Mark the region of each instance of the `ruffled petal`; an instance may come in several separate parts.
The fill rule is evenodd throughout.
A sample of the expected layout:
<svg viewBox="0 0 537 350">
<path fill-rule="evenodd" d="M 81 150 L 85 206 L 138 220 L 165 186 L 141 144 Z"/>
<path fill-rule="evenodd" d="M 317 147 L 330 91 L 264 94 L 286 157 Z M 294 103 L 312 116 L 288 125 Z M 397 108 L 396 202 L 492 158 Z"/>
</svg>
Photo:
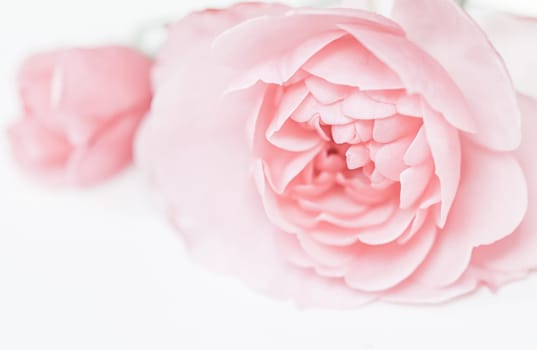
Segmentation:
<svg viewBox="0 0 537 350">
<path fill-rule="evenodd" d="M 280 57 L 292 51 L 306 41 L 328 31 L 338 31 L 337 24 L 353 23 L 362 28 L 367 28 L 403 36 L 403 31 L 396 23 L 385 17 L 366 11 L 350 9 L 317 9 L 303 8 L 290 10 L 285 15 L 275 12 L 246 21 L 221 33 L 216 39 L 213 45 L 214 49 L 219 52 L 219 56 L 234 66 L 241 69 L 250 68 L 270 58 Z"/>
<path fill-rule="evenodd" d="M 440 182 L 441 200 L 440 225 L 442 228 L 446 221 L 453 202 L 456 196 L 461 176 L 461 148 L 459 134 L 457 130 L 449 126 L 443 119 L 440 114 L 431 109 L 426 103 L 423 103 L 423 111 L 425 132 L 431 152 L 435 167 L 435 173 L 438 177 Z"/>
<path fill-rule="evenodd" d="M 285 89 L 285 90 L 276 108 L 275 113 L 267 129 L 266 134 L 267 137 L 279 130 L 304 101 L 309 93 L 308 88 L 303 84 L 295 84 Z"/>
<path fill-rule="evenodd" d="M 424 0 L 396 0 L 393 9 L 393 16 L 405 29 L 410 39 L 435 58 L 449 73 L 463 93 L 472 112 L 476 133 L 468 137 L 481 145 L 497 150 L 514 150 L 520 143 L 520 113 L 515 92 L 509 75 L 501 58 L 482 31 L 455 1 L 447 0 L 428 1 Z"/>
<path fill-rule="evenodd" d="M 402 172 L 400 177 L 401 185 L 400 204 L 401 208 L 407 208 L 414 204 L 421 196 L 427 187 L 433 175 L 434 169 L 432 163 L 427 162 L 422 165 L 411 167 Z"/>
<path fill-rule="evenodd" d="M 471 132 L 475 130 L 475 125 L 472 114 L 462 93 L 458 87 L 453 81 L 447 71 L 436 61 L 424 51 L 404 37 L 366 30 L 352 24 L 338 26 L 352 35 L 399 76 L 409 92 L 421 94 L 425 99 L 435 110 L 442 111 L 445 119 L 454 126 L 462 130 Z"/>
<path fill-rule="evenodd" d="M 138 114 L 132 115 L 126 115 L 103 128 L 94 137 L 87 145 L 82 145 L 74 151 L 66 169 L 66 182 L 77 185 L 89 185 L 97 183 L 115 174 L 131 163 L 132 158 L 134 137 L 141 119 L 143 115 Z"/>
<path fill-rule="evenodd" d="M 306 86 L 317 101 L 323 104 L 331 104 L 339 101 L 343 99 L 349 95 L 353 90 L 351 87 L 333 84 L 324 79 L 313 76 L 309 76 L 305 81 Z"/>
<path fill-rule="evenodd" d="M 65 118 L 90 118 L 109 119 L 128 112 L 134 108 L 147 109 L 151 101 L 150 72 L 152 61 L 147 57 L 132 49 L 125 47 L 108 47 L 93 49 L 72 49 L 61 53 L 55 72 L 57 83 L 54 87 L 52 96 L 53 100 L 52 109 L 60 111 Z"/>
<path fill-rule="evenodd" d="M 344 35 L 341 31 L 332 31 L 330 32 L 322 33 L 306 40 L 292 49 L 282 57 L 269 58 L 260 63 L 255 65 L 245 72 L 232 82 L 228 90 L 239 90 L 253 86 L 256 82 L 261 81 L 268 84 L 274 84 L 283 85 L 299 72 L 300 68 L 313 56 L 324 47 L 328 45 Z"/>
<path fill-rule="evenodd" d="M 522 127 L 523 134 L 521 147 L 514 153 L 519 162 L 528 181 L 528 211 L 521 224 L 515 232 L 507 237 L 490 245 L 479 247 L 475 252 L 473 261 L 477 264 L 498 271 L 510 272 L 515 271 L 526 271 L 537 268 L 537 216 L 535 212 L 537 208 L 537 161 L 535 154 L 537 147 L 537 140 L 535 136 L 537 132 L 537 101 L 527 97 L 519 96 L 522 113 Z M 515 183 L 507 183 L 503 186 L 511 187 Z"/>
<path fill-rule="evenodd" d="M 412 141 L 412 138 L 407 137 L 388 144 L 382 145 L 372 157 L 375 163 L 376 169 L 378 171 L 384 176 L 394 181 L 399 181 L 401 173 L 408 167 L 403 160 L 404 155 L 409 145 Z"/>
<path fill-rule="evenodd" d="M 445 286 L 457 280 L 468 267 L 473 249 L 481 245 L 490 244 L 512 234 L 522 220 L 526 212 L 527 202 L 526 182 L 521 167 L 512 155 L 492 152 L 464 140 L 462 150 L 461 180 L 458 192 L 445 227 L 438 235 L 438 239 L 426 261 L 417 272 L 416 277 L 425 284 L 435 286 Z"/>
<path fill-rule="evenodd" d="M 287 122 L 284 126 L 277 131 L 267 135 L 267 139 L 272 145 L 284 150 L 292 152 L 303 152 L 316 147 L 323 141 L 319 136 L 316 131 L 307 129 L 292 120 Z"/>
<path fill-rule="evenodd" d="M 431 158 L 431 153 L 426 134 L 424 125 L 418 131 L 413 141 L 409 146 L 405 154 L 403 159 L 406 164 L 410 166 L 415 166 L 421 164 Z"/>
<path fill-rule="evenodd" d="M 393 243 L 387 246 L 369 247 L 360 252 L 350 266 L 345 276 L 346 283 L 353 288 L 368 291 L 381 291 L 392 287 L 409 277 L 422 262 L 427 255 L 434 241 L 436 234 L 436 227 L 431 220 L 417 235 L 404 245 Z"/>
<path fill-rule="evenodd" d="M 362 90 L 401 88 L 402 84 L 398 76 L 389 68 L 362 45 L 353 38 L 348 35 L 331 43 L 321 50 L 306 63 L 303 68 L 308 72 L 316 76 L 321 77 L 335 84 L 358 87 Z"/>
<path fill-rule="evenodd" d="M 385 143 L 391 142 L 405 136 L 415 136 L 420 127 L 423 124 L 419 118 L 415 118 L 402 116 L 395 116 L 390 118 L 375 120 L 375 124 L 373 130 L 373 139 L 378 142 Z"/>
<path fill-rule="evenodd" d="M 16 159 L 22 166 L 31 169 L 48 171 L 61 168 L 65 165 L 71 153 L 72 148 L 69 142 L 62 135 L 48 129 L 38 121 L 26 118 L 16 123 L 9 128 L 8 132 L 13 152 Z"/>
<path fill-rule="evenodd" d="M 53 77 L 55 73 L 58 60 L 59 53 L 56 51 L 31 56 L 22 64 L 18 74 L 18 79 L 19 93 L 24 105 L 25 112 L 30 115 L 43 116 L 49 116 L 53 99 L 52 88 Z"/>
<path fill-rule="evenodd" d="M 394 241 L 402 235 L 411 223 L 415 215 L 415 208 L 410 209 L 405 209 L 396 211 L 393 216 L 381 225 L 369 227 L 365 229 L 360 230 L 357 234 L 358 239 L 362 242 L 369 245 L 383 245 Z"/>
<path fill-rule="evenodd" d="M 274 190 L 278 193 L 282 193 L 290 182 L 312 161 L 322 148 L 320 144 L 315 147 L 303 152 L 298 152 L 294 153 L 284 151 L 282 152 L 271 152 L 271 154 L 266 156 L 266 163 L 265 171 L 268 180 Z"/>
<path fill-rule="evenodd" d="M 379 102 L 373 99 L 366 94 L 358 91 L 353 93 L 343 101 L 342 106 L 343 113 L 347 116 L 359 120 L 363 119 L 367 120 L 372 119 L 379 119 L 392 116 L 397 112 L 394 105 L 387 103 Z M 360 72 L 355 73 L 360 75 Z"/>
<path fill-rule="evenodd" d="M 454 283 L 444 287 L 433 287 L 421 283 L 412 277 L 388 291 L 382 294 L 382 300 L 397 303 L 405 303 L 434 304 L 446 302 L 458 297 L 465 295 L 472 292 L 478 288 L 480 284 L 473 269 L 468 269 L 463 276 Z"/>
</svg>

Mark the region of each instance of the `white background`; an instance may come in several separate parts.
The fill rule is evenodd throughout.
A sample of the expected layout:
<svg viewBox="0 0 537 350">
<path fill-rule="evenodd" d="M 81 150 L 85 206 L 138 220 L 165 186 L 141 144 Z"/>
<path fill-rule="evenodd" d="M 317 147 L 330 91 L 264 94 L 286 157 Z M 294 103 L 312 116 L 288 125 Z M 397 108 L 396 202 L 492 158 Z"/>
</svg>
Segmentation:
<svg viewBox="0 0 537 350">
<path fill-rule="evenodd" d="M 397 349 L 537 349 L 535 330 L 537 315 L 537 276 L 505 287 L 495 295 L 484 290 L 473 296 L 443 306 L 423 307 L 376 304 L 351 311 L 299 310 L 290 303 L 270 300 L 251 291 L 233 278 L 214 275 L 191 263 L 185 255 L 181 240 L 158 211 L 141 174 L 132 169 L 112 181 L 91 190 L 57 190 L 40 187 L 20 173 L 12 162 L 3 129 L 17 116 L 19 106 L 16 98 L 14 75 L 18 62 L 31 51 L 65 45 L 84 45 L 124 41 L 142 24 L 155 19 L 172 19 L 191 8 L 229 3 L 225 1 L 188 2 L 184 0 L 20 0 L 14 1 L 0 0 L 0 212 L 0 349 L 108 350 L 131 349 L 338 349 L 372 350 Z M 534 0 L 511 1 L 511 5 L 524 12 L 532 3 L 536 14 L 537 5 Z"/>
</svg>

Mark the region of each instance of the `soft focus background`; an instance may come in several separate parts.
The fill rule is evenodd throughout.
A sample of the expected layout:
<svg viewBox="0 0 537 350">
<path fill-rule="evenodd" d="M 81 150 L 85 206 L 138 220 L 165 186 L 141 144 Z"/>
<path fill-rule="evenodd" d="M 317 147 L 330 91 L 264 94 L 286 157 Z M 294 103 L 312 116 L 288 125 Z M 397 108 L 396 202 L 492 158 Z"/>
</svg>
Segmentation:
<svg viewBox="0 0 537 350">
<path fill-rule="evenodd" d="M 3 129 L 17 116 L 19 107 L 15 90 L 15 74 L 18 63 L 31 52 L 66 45 L 90 45 L 131 41 L 137 29 L 159 21 L 172 20 L 192 9 L 230 4 L 234 1 L 166 0 L 0 0 L 0 223 L 0 349 L 70 349 L 130 350 L 143 349 L 343 349 L 366 350 L 409 349 L 537 349 L 535 326 L 537 311 L 537 275 L 501 289 L 496 295 L 484 290 L 473 296 L 447 305 L 428 307 L 401 306 L 378 304 L 351 311 L 299 310 L 289 302 L 273 301 L 253 292 L 234 279 L 210 273 L 191 263 L 185 254 L 181 241 L 160 213 L 142 175 L 133 169 L 103 185 L 91 190 L 58 190 L 43 188 L 20 173 L 11 159 Z M 537 15 L 537 2 L 533 0 L 474 0 L 473 2 L 502 8 L 526 15 Z M 295 5 L 308 3 L 297 0 L 286 2 Z"/>
</svg>

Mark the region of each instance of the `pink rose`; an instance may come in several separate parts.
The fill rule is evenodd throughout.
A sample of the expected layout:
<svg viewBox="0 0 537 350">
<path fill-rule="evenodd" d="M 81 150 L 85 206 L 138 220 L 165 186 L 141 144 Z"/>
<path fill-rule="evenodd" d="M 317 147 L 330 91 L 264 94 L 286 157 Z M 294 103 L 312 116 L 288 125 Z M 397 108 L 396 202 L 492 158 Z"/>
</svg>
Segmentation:
<svg viewBox="0 0 537 350">
<path fill-rule="evenodd" d="M 523 276 L 537 266 L 537 215 L 529 214 L 537 208 L 537 162 L 532 154 L 537 147 L 536 101 L 516 94 L 504 63 L 480 28 L 451 0 L 396 0 L 392 19 L 357 9 L 292 9 L 278 5 L 244 4 L 225 10 L 194 13 L 170 27 L 169 38 L 158 59 L 154 76 L 155 102 L 140 136 L 136 156 L 170 206 L 170 215 L 196 258 L 223 272 L 237 274 L 254 287 L 276 296 L 295 299 L 301 305 L 354 306 L 375 300 L 418 303 L 441 302 L 473 291 L 481 285 L 495 287 Z"/>
<path fill-rule="evenodd" d="M 36 55 L 27 60 L 22 66 L 19 75 L 19 90 L 24 109 L 23 117 L 10 128 L 9 133 L 15 158 L 24 167 L 48 182 L 81 185 L 93 184 L 118 172 L 131 162 L 133 137 L 140 121 L 147 111 L 151 101 L 150 76 L 151 60 L 138 52 L 124 47 L 105 47 L 92 49 L 69 49 Z"/>
</svg>

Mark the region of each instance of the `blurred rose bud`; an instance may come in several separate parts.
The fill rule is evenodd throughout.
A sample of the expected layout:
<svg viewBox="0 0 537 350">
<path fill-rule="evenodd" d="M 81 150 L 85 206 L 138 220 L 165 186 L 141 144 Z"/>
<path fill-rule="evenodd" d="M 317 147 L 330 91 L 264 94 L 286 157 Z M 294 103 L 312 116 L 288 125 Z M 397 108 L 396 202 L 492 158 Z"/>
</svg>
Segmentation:
<svg viewBox="0 0 537 350">
<path fill-rule="evenodd" d="M 151 103 L 150 73 L 152 61 L 141 53 L 126 47 L 102 47 L 89 49 L 76 49 L 72 48 L 51 52 L 36 54 L 23 63 L 18 76 L 19 91 L 23 109 L 22 118 L 9 128 L 9 134 L 15 158 L 22 167 L 44 180 L 55 184 L 84 185 L 94 184 L 120 171 L 131 162 L 133 138 L 139 124 Z"/>
</svg>

